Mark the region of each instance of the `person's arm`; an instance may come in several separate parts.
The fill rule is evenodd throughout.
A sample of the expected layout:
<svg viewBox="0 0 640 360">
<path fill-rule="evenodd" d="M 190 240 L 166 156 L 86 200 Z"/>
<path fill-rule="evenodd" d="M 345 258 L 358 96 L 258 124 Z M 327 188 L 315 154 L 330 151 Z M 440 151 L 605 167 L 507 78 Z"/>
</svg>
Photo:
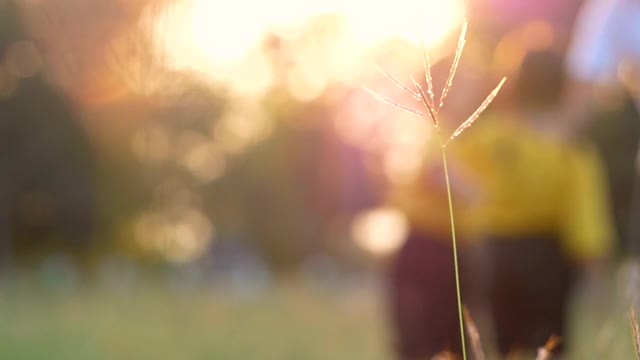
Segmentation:
<svg viewBox="0 0 640 360">
<path fill-rule="evenodd" d="M 611 258 L 616 241 L 616 234 L 613 223 L 606 176 L 599 156 L 595 148 L 587 144 L 575 144 L 571 155 L 566 192 L 567 196 L 565 204 L 566 216 L 564 222 L 564 233 L 563 242 L 565 249 L 577 266 L 583 287 L 583 294 L 594 307 L 603 306 L 606 300 L 605 296 L 609 284 L 608 279 Z"/>
<path fill-rule="evenodd" d="M 616 232 L 614 227 L 606 177 L 602 162 L 596 149 L 588 144 L 575 144 L 571 156 L 570 171 L 567 184 L 566 215 L 564 223 L 564 245 L 577 263 L 600 263 L 607 260 L 612 254 L 616 238 Z"/>
</svg>

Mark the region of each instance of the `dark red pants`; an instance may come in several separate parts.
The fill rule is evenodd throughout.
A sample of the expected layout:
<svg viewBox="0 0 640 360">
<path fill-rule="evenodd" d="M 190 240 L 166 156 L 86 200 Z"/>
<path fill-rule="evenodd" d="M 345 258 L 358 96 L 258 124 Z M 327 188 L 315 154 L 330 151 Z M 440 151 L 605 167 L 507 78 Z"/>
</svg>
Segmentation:
<svg viewBox="0 0 640 360">
<path fill-rule="evenodd" d="M 430 235 L 413 233 L 408 238 L 394 260 L 390 274 L 390 300 L 395 349 L 401 359 L 425 358 L 429 359 L 436 354 L 446 350 L 459 353 L 461 348 L 453 256 L 450 240 L 440 239 Z M 462 286 L 464 298 L 466 291 L 465 281 Z M 464 258 L 464 252 L 460 252 L 460 257 Z M 462 265 L 464 273 L 466 266 Z M 463 278 L 467 278 L 466 273 Z"/>
<path fill-rule="evenodd" d="M 573 275 L 573 268 L 553 236 L 533 236 L 528 238 L 508 239 L 493 238 L 487 242 L 488 252 L 490 254 L 491 276 L 489 291 L 490 310 L 496 331 L 496 341 L 499 350 L 503 355 L 516 348 L 534 351 L 541 346 L 553 335 L 560 336 L 562 341 L 554 353 L 559 354 L 564 349 L 566 308 L 569 299 Z"/>
<path fill-rule="evenodd" d="M 510 239 L 489 239 L 480 247 L 459 249 L 462 296 L 463 302 L 472 309 L 487 309 L 495 329 L 498 349 L 503 355 L 515 348 L 534 350 L 543 345 L 551 335 L 564 336 L 565 311 L 571 282 L 571 267 L 553 237 L 541 236 L 528 238 Z M 394 260 L 390 274 L 390 300 L 395 350 L 401 359 L 428 358 L 445 350 L 460 354 L 461 350 L 453 258 L 451 241 L 425 234 L 413 233 L 408 238 Z"/>
</svg>

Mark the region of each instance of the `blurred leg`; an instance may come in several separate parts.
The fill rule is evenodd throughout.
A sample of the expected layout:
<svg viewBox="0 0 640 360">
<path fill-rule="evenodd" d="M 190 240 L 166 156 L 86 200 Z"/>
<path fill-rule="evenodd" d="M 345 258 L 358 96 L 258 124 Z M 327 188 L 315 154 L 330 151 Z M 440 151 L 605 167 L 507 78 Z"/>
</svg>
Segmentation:
<svg viewBox="0 0 640 360">
<path fill-rule="evenodd" d="M 506 354 L 515 349 L 521 349 L 528 352 L 536 352 L 539 347 L 544 345 L 550 336 L 555 335 L 565 340 L 565 327 L 566 309 L 571 283 L 571 268 L 553 237 L 541 236 L 523 239 L 493 239 L 490 246 L 493 260 L 493 268 L 490 292 L 491 309 L 495 324 L 498 347 L 502 354 Z M 564 346 L 562 341 L 555 351 L 556 357 L 561 354 Z"/>
<path fill-rule="evenodd" d="M 390 282 L 390 300 L 396 351 L 400 359 L 430 359 L 435 355 L 445 350 L 451 351 L 459 354 L 461 351 L 452 248 L 445 239 L 437 239 L 431 236 L 412 233 L 397 256 L 392 268 Z"/>
</svg>

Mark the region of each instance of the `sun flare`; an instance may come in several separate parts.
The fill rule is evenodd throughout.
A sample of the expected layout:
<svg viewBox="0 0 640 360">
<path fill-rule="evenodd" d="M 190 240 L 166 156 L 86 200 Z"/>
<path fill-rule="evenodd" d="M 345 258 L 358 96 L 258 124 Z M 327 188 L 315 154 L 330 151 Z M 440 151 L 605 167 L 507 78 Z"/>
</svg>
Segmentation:
<svg viewBox="0 0 640 360">
<path fill-rule="evenodd" d="M 237 75 L 252 67 L 253 59 L 258 61 L 260 44 L 267 32 L 275 32 L 283 38 L 295 38 L 308 20 L 316 16 L 333 14 L 342 19 L 342 25 L 336 35 L 340 50 L 327 56 L 331 59 L 330 72 L 336 74 L 346 74 L 357 62 L 353 59 L 386 39 L 401 39 L 418 45 L 422 37 L 427 46 L 433 46 L 439 43 L 455 28 L 459 25 L 464 15 L 463 0 L 399 0 L 392 3 L 365 3 L 360 0 L 273 0 L 266 2 L 251 0 L 235 0 L 230 2 L 218 0 L 184 0 L 183 5 L 176 11 L 172 27 L 165 33 L 170 34 L 166 44 L 169 55 L 179 67 L 226 75 L 226 80 L 233 82 Z M 344 54 L 345 47 L 350 54 Z M 271 76 L 263 73 L 267 79 Z"/>
<path fill-rule="evenodd" d="M 352 236 L 357 245 L 363 249 L 375 255 L 382 256 L 390 255 L 402 246 L 408 230 L 407 220 L 402 212 L 397 209 L 389 207 L 381 207 L 365 211 L 357 215 L 352 224 Z"/>
</svg>

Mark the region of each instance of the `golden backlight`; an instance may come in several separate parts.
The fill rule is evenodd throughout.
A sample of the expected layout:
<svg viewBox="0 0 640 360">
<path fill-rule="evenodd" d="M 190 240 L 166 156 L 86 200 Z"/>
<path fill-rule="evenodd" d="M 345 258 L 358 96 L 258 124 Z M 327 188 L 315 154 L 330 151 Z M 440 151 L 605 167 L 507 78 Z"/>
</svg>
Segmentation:
<svg viewBox="0 0 640 360">
<path fill-rule="evenodd" d="M 353 221 L 351 230 L 354 241 L 362 248 L 375 255 L 382 256 L 390 255 L 402 245 L 407 234 L 408 228 L 408 223 L 402 212 L 397 209 L 389 207 L 381 207 L 361 212 Z"/>
<path fill-rule="evenodd" d="M 453 29 L 459 25 L 464 14 L 463 0 L 401 0 L 390 2 L 374 2 L 359 0 L 273 0 L 267 1 L 245 0 L 224 1 L 218 0 L 186 0 L 176 13 L 168 31 L 167 46 L 171 57 L 177 66 L 196 69 L 217 75 L 223 80 L 240 82 L 244 86 L 253 87 L 246 91 L 265 89 L 271 83 L 272 75 L 266 67 L 266 61 L 259 52 L 261 42 L 267 32 L 275 32 L 284 39 L 296 37 L 306 21 L 316 16 L 330 14 L 338 15 L 342 22 L 342 28 L 336 34 L 338 46 L 326 51 L 335 52 L 328 55 L 332 74 L 344 74 L 361 61 L 354 61 L 354 54 L 363 54 L 365 50 L 385 40 L 396 38 L 419 44 L 420 36 L 428 46 L 436 45 Z M 252 81 L 243 76 L 249 69 Z"/>
</svg>

